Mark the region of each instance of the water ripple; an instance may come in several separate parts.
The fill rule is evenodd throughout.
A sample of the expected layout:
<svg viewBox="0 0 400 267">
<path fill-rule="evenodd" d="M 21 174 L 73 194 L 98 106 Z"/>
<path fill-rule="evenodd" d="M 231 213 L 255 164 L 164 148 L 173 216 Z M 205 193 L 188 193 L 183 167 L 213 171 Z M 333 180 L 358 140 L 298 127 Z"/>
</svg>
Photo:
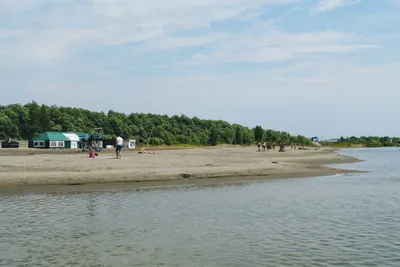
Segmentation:
<svg viewBox="0 0 400 267">
<path fill-rule="evenodd" d="M 194 266 L 227 266 L 231 267 L 266 266 L 400 266 L 400 210 L 398 206 L 400 199 L 400 185 L 394 177 L 398 177 L 398 168 L 389 168 L 385 160 L 379 160 L 374 165 L 375 170 L 379 164 L 386 171 L 346 176 L 323 177 L 312 179 L 293 179 L 234 185 L 220 185 L 213 187 L 180 187 L 84 193 L 0 195 L 0 266 Z"/>
</svg>

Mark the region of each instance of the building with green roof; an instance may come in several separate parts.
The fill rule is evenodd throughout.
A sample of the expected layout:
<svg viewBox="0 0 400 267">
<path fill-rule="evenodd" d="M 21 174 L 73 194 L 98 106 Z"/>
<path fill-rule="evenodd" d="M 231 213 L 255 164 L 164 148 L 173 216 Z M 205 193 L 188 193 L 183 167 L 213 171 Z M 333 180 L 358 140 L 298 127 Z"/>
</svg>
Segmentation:
<svg viewBox="0 0 400 267">
<path fill-rule="evenodd" d="M 54 132 L 48 131 L 50 132 L 45 132 L 29 141 L 28 147 L 33 148 L 56 149 L 76 149 L 81 147 L 81 142 L 80 138 L 77 134 L 73 133 Z"/>
</svg>

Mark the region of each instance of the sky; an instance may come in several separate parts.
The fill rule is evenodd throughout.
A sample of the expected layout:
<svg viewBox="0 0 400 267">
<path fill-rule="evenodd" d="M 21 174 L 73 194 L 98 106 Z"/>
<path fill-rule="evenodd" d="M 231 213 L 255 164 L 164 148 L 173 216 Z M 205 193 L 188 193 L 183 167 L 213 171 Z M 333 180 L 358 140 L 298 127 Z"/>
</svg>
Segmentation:
<svg viewBox="0 0 400 267">
<path fill-rule="evenodd" d="M 208 119 L 219 119 L 252 127 L 256 125 L 297 134 L 327 138 L 346 136 L 376 135 L 400 136 L 400 125 L 396 120 L 400 110 L 400 26 L 400 0 L 190 0 L 145 0 L 0 0 L 0 105 L 35 101 L 41 104 L 79 107 L 96 111 L 112 110 L 127 113 L 183 114 Z"/>
</svg>

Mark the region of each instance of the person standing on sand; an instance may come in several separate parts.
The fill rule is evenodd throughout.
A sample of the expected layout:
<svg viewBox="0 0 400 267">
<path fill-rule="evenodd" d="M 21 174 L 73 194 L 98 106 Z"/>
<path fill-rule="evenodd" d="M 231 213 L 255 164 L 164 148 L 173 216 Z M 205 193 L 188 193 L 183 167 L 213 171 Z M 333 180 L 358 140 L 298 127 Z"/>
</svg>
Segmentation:
<svg viewBox="0 0 400 267">
<path fill-rule="evenodd" d="M 122 152 L 123 142 L 123 138 L 120 136 L 119 135 L 116 139 L 116 154 L 117 158 L 122 158 Z"/>
</svg>

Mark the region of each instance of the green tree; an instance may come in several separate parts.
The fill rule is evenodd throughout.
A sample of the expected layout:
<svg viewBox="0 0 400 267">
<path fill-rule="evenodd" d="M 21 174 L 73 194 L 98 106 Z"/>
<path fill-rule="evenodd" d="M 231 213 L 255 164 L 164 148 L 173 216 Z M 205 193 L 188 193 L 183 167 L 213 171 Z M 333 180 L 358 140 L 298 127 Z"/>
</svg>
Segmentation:
<svg viewBox="0 0 400 267">
<path fill-rule="evenodd" d="M 213 127 L 210 132 L 209 140 L 209 144 L 212 146 L 216 146 L 217 145 L 218 137 L 218 133 L 216 128 L 214 127 Z"/>
<path fill-rule="evenodd" d="M 254 129 L 254 138 L 256 142 L 258 142 L 262 141 L 262 140 L 264 133 L 264 129 L 260 126 L 256 126 Z"/>
<path fill-rule="evenodd" d="M 160 145 L 190 144 L 199 145 L 215 145 L 224 143 L 231 144 L 233 139 L 233 144 L 244 145 L 252 145 L 256 141 L 261 141 L 264 134 L 264 141 L 277 142 L 281 139 L 288 140 L 299 139 L 300 137 L 291 136 L 289 133 L 262 129 L 261 125 L 251 128 L 237 124 L 233 124 L 220 120 L 204 120 L 197 117 L 191 118 L 185 115 L 175 115 L 171 116 L 142 113 L 123 114 L 112 110 L 106 112 L 92 112 L 88 110 L 77 108 L 40 105 L 34 101 L 25 105 L 13 104 L 0 107 L 0 139 L 10 138 L 23 139 L 30 139 L 45 131 L 88 132 L 94 127 L 103 127 L 106 138 L 115 137 L 120 134 L 127 138 L 135 138 L 138 144 L 146 144 L 150 139 L 150 143 Z M 366 137 L 364 141 L 370 143 L 375 140 L 387 144 L 393 144 L 399 141 L 385 137 L 381 140 L 374 137 Z"/>
</svg>

